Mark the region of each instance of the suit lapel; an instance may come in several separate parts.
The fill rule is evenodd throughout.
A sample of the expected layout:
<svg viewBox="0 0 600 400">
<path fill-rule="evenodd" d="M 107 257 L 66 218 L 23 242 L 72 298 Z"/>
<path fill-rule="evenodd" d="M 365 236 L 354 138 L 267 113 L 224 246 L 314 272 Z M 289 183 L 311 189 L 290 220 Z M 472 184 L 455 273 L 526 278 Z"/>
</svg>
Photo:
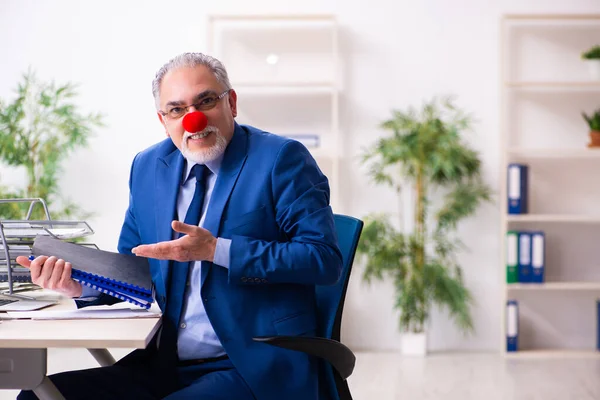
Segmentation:
<svg viewBox="0 0 600 400">
<path fill-rule="evenodd" d="M 172 233 L 171 222 L 175 216 L 176 204 L 182 173 L 184 162 L 184 158 L 176 147 L 175 150 L 164 158 L 160 158 L 156 164 L 155 185 L 155 193 L 156 197 L 155 206 L 155 215 L 157 242 L 168 241 L 172 239 Z M 167 285 L 169 274 L 169 260 L 160 260 L 159 262 L 163 284 Z M 162 293 L 166 293 L 166 287 L 162 287 Z"/>
<path fill-rule="evenodd" d="M 247 157 L 247 133 L 236 123 L 233 137 L 226 150 L 223 159 L 207 211 L 203 227 L 211 232 L 213 236 L 218 237 L 222 215 L 239 175 Z M 201 270 L 201 286 L 205 281 L 212 263 L 203 263 L 203 267 Z"/>
</svg>

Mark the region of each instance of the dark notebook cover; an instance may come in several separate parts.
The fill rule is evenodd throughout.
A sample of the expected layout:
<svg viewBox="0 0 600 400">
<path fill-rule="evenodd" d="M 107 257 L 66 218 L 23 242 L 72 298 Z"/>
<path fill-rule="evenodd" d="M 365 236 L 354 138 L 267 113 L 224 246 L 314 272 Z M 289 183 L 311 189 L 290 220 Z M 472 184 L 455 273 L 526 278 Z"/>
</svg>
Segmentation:
<svg viewBox="0 0 600 400">
<path fill-rule="evenodd" d="M 147 258 L 110 252 L 82 246 L 74 243 L 67 242 L 47 236 L 37 236 L 32 247 L 32 253 L 36 256 L 44 255 L 49 256 L 55 256 L 71 263 L 74 269 L 97 275 L 152 291 L 152 283 L 148 260 Z"/>
</svg>

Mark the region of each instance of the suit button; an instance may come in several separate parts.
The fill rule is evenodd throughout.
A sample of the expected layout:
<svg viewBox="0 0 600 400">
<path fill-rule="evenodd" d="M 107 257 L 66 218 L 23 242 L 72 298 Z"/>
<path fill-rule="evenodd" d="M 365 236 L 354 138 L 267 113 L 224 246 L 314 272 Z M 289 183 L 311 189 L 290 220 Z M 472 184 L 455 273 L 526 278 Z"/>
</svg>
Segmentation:
<svg viewBox="0 0 600 400">
<path fill-rule="evenodd" d="M 184 329 L 186 328 L 186 324 L 185 323 L 181 323 L 180 326 L 183 330 Z"/>
</svg>

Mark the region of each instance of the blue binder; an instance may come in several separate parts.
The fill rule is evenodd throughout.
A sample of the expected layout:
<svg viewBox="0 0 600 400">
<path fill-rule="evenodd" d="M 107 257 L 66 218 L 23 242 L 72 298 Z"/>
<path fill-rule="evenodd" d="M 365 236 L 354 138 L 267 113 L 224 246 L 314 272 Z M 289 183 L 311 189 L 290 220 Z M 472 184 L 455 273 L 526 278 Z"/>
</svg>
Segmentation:
<svg viewBox="0 0 600 400">
<path fill-rule="evenodd" d="M 531 239 L 531 282 L 538 283 L 543 283 L 545 280 L 545 236 L 544 232 L 539 231 L 537 232 L 532 232 Z"/>
<path fill-rule="evenodd" d="M 597 300 L 597 350 L 600 350 L 600 300 Z"/>
<path fill-rule="evenodd" d="M 508 165 L 507 178 L 508 208 L 508 214 L 524 214 L 528 213 L 528 166 L 523 164 L 512 163 Z"/>
<path fill-rule="evenodd" d="M 528 283 L 532 282 L 532 237 L 532 233 L 523 231 L 519 233 L 519 254 L 518 277 L 518 281 L 522 283 Z"/>
<path fill-rule="evenodd" d="M 37 236 L 32 247 L 32 253 L 37 256 L 42 255 L 53 255 L 68 261 L 72 264 L 72 278 L 87 286 L 109 295 L 147 309 L 151 306 L 153 299 L 153 288 L 148 259 L 136 256 L 109 252 L 86 247 L 45 236 Z"/>
<path fill-rule="evenodd" d="M 518 351 L 518 337 L 519 325 L 518 321 L 519 317 L 518 308 L 518 302 L 515 300 L 507 300 L 506 321 L 506 326 L 507 348 L 507 352 L 513 352 Z"/>
</svg>

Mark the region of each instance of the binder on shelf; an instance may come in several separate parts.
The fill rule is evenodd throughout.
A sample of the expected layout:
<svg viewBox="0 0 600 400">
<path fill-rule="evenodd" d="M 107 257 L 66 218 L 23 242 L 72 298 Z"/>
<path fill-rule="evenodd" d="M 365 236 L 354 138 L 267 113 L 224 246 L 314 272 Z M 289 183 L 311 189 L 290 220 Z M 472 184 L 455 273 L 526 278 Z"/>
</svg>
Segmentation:
<svg viewBox="0 0 600 400">
<path fill-rule="evenodd" d="M 597 299 L 597 316 L 596 314 L 597 320 L 597 350 L 599 350 L 600 352 L 600 299 Z"/>
<path fill-rule="evenodd" d="M 596 302 L 596 348 L 599 352 L 600 350 L 600 299 L 597 299 Z"/>
<path fill-rule="evenodd" d="M 507 352 L 514 352 L 518 351 L 518 337 L 519 325 L 518 320 L 519 316 L 518 309 L 518 302 L 515 300 L 508 300 L 507 303 L 506 322 Z"/>
<path fill-rule="evenodd" d="M 531 253 L 532 249 L 531 240 L 532 236 L 530 232 L 519 232 L 519 246 L 518 244 L 519 252 L 518 277 L 518 281 L 522 283 L 528 283 L 532 282 L 532 277 L 531 264 L 532 260 Z"/>
<path fill-rule="evenodd" d="M 531 282 L 538 283 L 543 283 L 545 279 L 545 236 L 544 232 L 532 232 L 531 239 Z"/>
<path fill-rule="evenodd" d="M 516 231 L 508 231 L 506 239 L 506 277 L 507 283 L 514 283 L 518 282 L 519 250 L 519 233 Z"/>
<path fill-rule="evenodd" d="M 528 166 L 523 164 L 512 163 L 508 165 L 507 177 L 508 207 L 508 214 L 524 214 L 528 213 Z"/>
<path fill-rule="evenodd" d="M 40 236 L 35 239 L 32 249 L 32 253 L 37 256 L 42 255 L 52 255 L 68 261 L 72 264 L 72 278 L 83 284 L 104 293 L 147 309 L 151 306 L 153 299 L 153 290 L 151 276 L 147 258 L 99 250 L 64 241 L 46 236 Z"/>
</svg>

